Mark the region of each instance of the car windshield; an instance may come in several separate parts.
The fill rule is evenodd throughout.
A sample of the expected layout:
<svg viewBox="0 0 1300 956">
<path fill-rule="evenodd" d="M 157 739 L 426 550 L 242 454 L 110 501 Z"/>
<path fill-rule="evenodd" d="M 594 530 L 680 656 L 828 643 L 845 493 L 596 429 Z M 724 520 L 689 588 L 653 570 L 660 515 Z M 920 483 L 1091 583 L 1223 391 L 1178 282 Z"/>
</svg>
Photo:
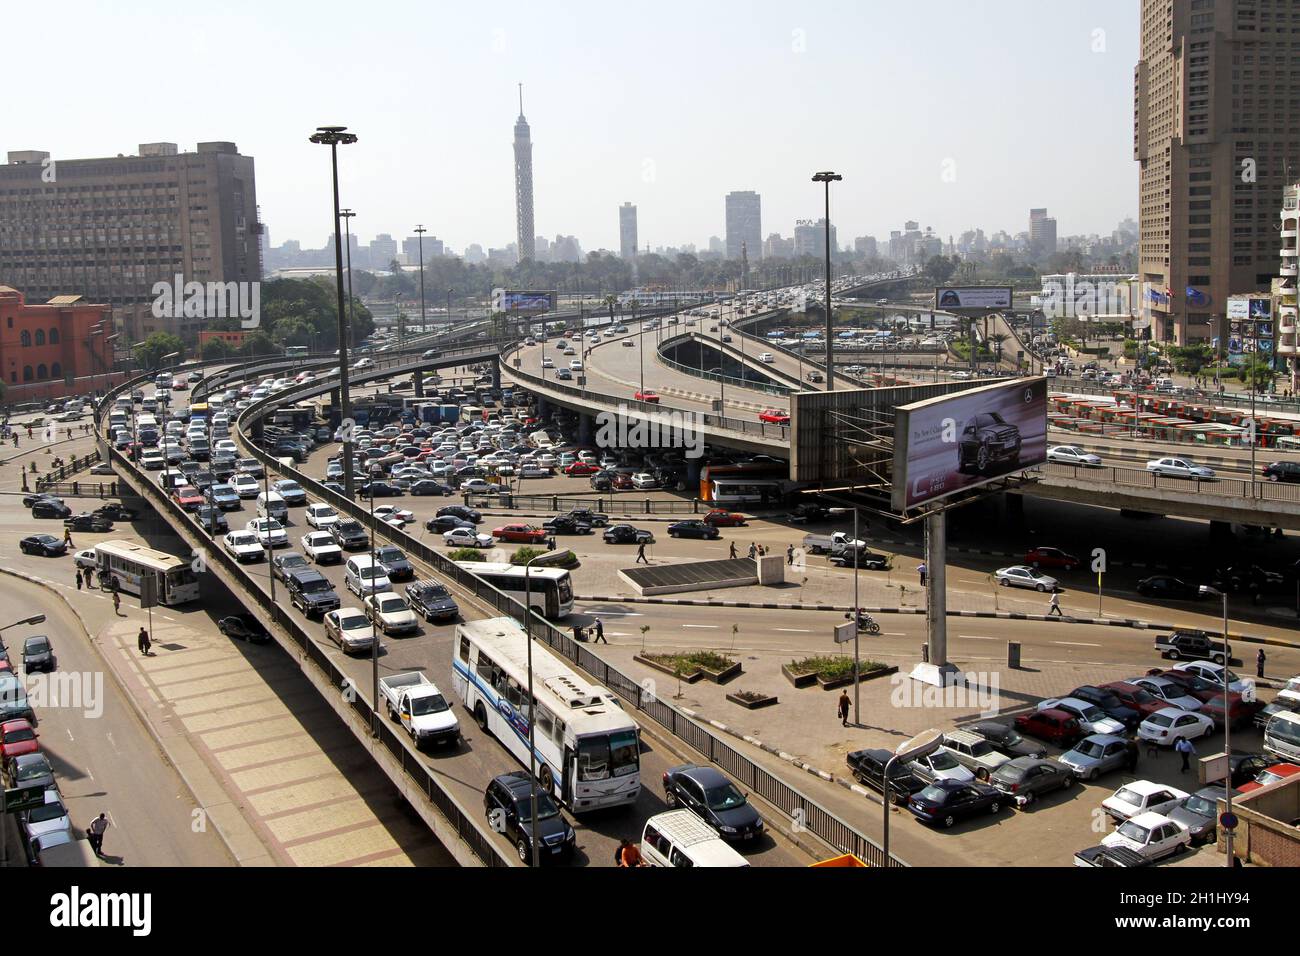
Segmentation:
<svg viewBox="0 0 1300 956">
<path fill-rule="evenodd" d="M 1140 845 L 1145 845 L 1149 837 L 1149 829 L 1132 821 L 1127 821 L 1118 828 L 1117 832 L 1121 835 L 1131 840 Z"/>
<path fill-rule="evenodd" d="M 1105 719 L 1106 714 L 1098 708 L 1094 706 L 1082 708 L 1080 712 L 1083 718 L 1090 722 L 1096 722 Z"/>
<path fill-rule="evenodd" d="M 352 630 L 370 627 L 370 623 L 363 614 L 354 614 L 356 613 L 340 617 L 340 625 L 343 630 Z"/>
<path fill-rule="evenodd" d="M 1266 739 L 1270 737 L 1293 746 L 1300 746 L 1300 723 L 1292 719 L 1275 716 L 1269 720 L 1265 730 Z"/>
<path fill-rule="evenodd" d="M 33 730 L 29 728 L 21 728 L 5 734 L 4 741 L 7 744 L 22 741 L 35 740 L 36 736 Z"/>
<path fill-rule="evenodd" d="M 538 821 L 545 820 L 557 817 L 559 812 L 552 800 L 542 792 L 537 793 Z M 526 798 L 516 801 L 516 811 L 520 822 L 527 823 L 531 821 L 531 799 Z"/>
<path fill-rule="evenodd" d="M 952 755 L 944 751 L 937 751 L 929 760 L 930 766 L 935 770 L 939 770 L 944 771 L 956 769 L 959 765 Z"/>
<path fill-rule="evenodd" d="M 378 579 L 386 576 L 386 572 L 382 567 L 375 566 L 364 567 L 359 569 L 359 576 L 364 579 Z"/>
<path fill-rule="evenodd" d="M 1115 795 L 1115 800 L 1134 806 L 1142 806 L 1144 798 L 1141 794 L 1128 788 L 1121 788 Z"/>
<path fill-rule="evenodd" d="M 916 797 L 921 800 L 941 804 L 945 802 L 947 798 L 947 791 L 942 787 L 932 785 L 924 788 Z"/>
<path fill-rule="evenodd" d="M 744 805 L 746 797 L 732 784 L 728 782 L 720 786 L 705 790 L 705 801 L 710 810 L 725 811 Z"/>
<path fill-rule="evenodd" d="M 1195 794 L 1188 797 L 1184 803 L 1184 807 L 1188 810 L 1199 815 L 1212 817 L 1215 816 L 1217 808 L 1217 800 L 1211 800 L 1198 794 Z"/>
<path fill-rule="evenodd" d="M 315 593 L 333 590 L 330 583 L 325 577 L 305 582 L 301 586 L 301 590 L 306 593 Z"/>
<path fill-rule="evenodd" d="M 1104 747 L 1099 741 L 1087 739 L 1077 744 L 1074 749 L 1076 753 L 1086 757 L 1099 758 L 1104 755 Z"/>
<path fill-rule="evenodd" d="M 418 698 L 411 702 L 411 711 L 413 716 L 421 716 L 439 713 L 449 710 L 449 706 L 441 694 L 436 694 Z"/>
<path fill-rule="evenodd" d="M 395 613 L 407 610 L 409 609 L 405 600 L 399 597 L 382 598 L 378 603 L 380 613 Z"/>
<path fill-rule="evenodd" d="M 35 808 L 28 812 L 28 822 L 33 823 L 47 822 L 66 816 L 67 812 L 61 802 L 55 801 Z"/>
<path fill-rule="evenodd" d="M 1172 725 L 1173 718 L 1164 714 L 1155 714 L 1148 718 L 1148 722 L 1159 727 L 1168 727 Z"/>
<path fill-rule="evenodd" d="M 1000 782 L 1009 783 L 1017 782 L 1021 779 L 1025 772 L 1025 768 L 1009 764 L 1005 764 L 992 773 L 992 779 Z"/>
<path fill-rule="evenodd" d="M 25 761 L 18 766 L 15 777 L 16 781 L 22 781 L 36 778 L 50 774 L 50 769 L 47 763 L 43 760 L 35 760 L 29 762 Z"/>
<path fill-rule="evenodd" d="M 622 776 L 635 771 L 639 764 L 639 749 L 636 733 L 632 731 L 616 731 L 604 736 L 591 736 L 580 738 L 578 742 L 578 759 L 579 779 L 586 781 L 607 779 L 612 776 Z"/>
<path fill-rule="evenodd" d="M 353 521 L 346 521 L 338 524 L 337 528 L 342 533 L 351 533 L 363 531 L 363 529 L 359 522 Z"/>
<path fill-rule="evenodd" d="M 405 556 L 397 547 L 389 547 L 381 548 L 376 551 L 376 557 L 380 562 L 385 564 L 403 561 L 405 560 Z"/>
<path fill-rule="evenodd" d="M 286 492 L 291 493 L 296 493 L 302 491 L 302 490 L 298 483 L 293 481 L 282 481 L 278 483 L 277 490 L 282 493 Z"/>
<path fill-rule="evenodd" d="M 438 584 L 433 584 L 426 587 L 423 596 L 425 600 L 430 600 L 441 599 L 449 596 L 449 591 L 445 586 Z"/>
</svg>

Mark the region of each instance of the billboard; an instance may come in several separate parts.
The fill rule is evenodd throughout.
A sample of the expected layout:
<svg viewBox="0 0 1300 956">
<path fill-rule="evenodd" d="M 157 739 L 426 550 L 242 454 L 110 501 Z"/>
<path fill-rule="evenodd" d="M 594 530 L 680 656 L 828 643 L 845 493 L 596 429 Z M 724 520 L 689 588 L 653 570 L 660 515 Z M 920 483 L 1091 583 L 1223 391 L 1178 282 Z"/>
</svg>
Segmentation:
<svg viewBox="0 0 1300 956">
<path fill-rule="evenodd" d="M 970 286 L 972 287 L 941 287 L 935 289 L 935 309 L 942 311 L 956 312 L 967 311 L 1003 311 L 1012 309 L 1012 287 Z"/>
<path fill-rule="evenodd" d="M 1249 317 L 1250 301 L 1248 297 L 1242 296 L 1233 296 L 1228 299 L 1227 306 L 1227 317 L 1230 319 L 1244 319 Z"/>
<path fill-rule="evenodd" d="M 1035 377 L 995 383 L 899 407 L 895 423 L 892 504 L 898 510 L 911 509 L 1046 462 L 1047 434 L 1047 378 Z"/>
<path fill-rule="evenodd" d="M 498 313 L 521 315 L 537 315 L 555 310 L 556 295 L 555 291 L 528 291 L 493 289 L 493 310 Z"/>
</svg>

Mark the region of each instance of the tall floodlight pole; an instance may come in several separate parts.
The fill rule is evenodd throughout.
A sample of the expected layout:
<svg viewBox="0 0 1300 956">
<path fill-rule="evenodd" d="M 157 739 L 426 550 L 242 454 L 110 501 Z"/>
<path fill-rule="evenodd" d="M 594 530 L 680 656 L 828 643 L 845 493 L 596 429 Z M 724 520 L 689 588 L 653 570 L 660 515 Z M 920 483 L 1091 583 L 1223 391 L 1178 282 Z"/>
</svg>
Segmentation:
<svg viewBox="0 0 1300 956">
<path fill-rule="evenodd" d="M 353 452 L 351 431 L 347 427 L 351 418 L 351 406 L 348 381 L 348 337 L 350 324 L 345 313 L 344 302 L 342 240 L 341 236 L 338 179 L 337 146 L 355 143 L 358 136 L 346 131 L 346 127 L 320 127 L 310 138 L 311 143 L 329 145 L 331 149 L 336 260 L 336 285 L 338 320 L 339 386 L 341 423 L 344 427 L 343 438 L 343 462 L 345 495 L 350 501 L 353 496 Z"/>
<path fill-rule="evenodd" d="M 425 264 L 422 249 L 422 240 L 423 234 L 427 231 L 421 223 L 413 230 L 417 233 L 419 254 L 420 298 L 421 334 L 425 331 L 425 323 L 426 319 L 425 312 L 424 270 Z"/>
<path fill-rule="evenodd" d="M 829 201 L 829 187 L 831 182 L 842 181 L 843 175 L 828 171 L 815 173 L 811 180 L 815 182 L 822 182 L 825 187 L 825 308 L 825 339 L 826 391 L 834 390 L 834 372 L 832 318 L 831 261 L 831 243 Z"/>
<path fill-rule="evenodd" d="M 348 315 L 348 333 L 350 346 L 354 344 L 355 325 L 353 285 L 353 275 L 350 257 L 350 221 L 356 214 L 351 208 L 340 210 L 339 215 L 344 218 L 346 267 L 347 281 Z"/>
</svg>

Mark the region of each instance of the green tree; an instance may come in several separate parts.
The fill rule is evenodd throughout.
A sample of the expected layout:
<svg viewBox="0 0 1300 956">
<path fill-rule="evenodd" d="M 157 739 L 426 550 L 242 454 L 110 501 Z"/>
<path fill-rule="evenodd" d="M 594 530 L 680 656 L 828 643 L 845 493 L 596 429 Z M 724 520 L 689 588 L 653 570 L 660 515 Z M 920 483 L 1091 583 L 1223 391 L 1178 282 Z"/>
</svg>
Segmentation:
<svg viewBox="0 0 1300 956">
<path fill-rule="evenodd" d="M 179 363 L 184 357 L 184 347 L 181 339 L 174 334 L 160 331 L 152 334 L 135 348 L 141 366 L 146 370 L 152 371 L 162 367 L 164 356 L 178 353 L 176 358 L 168 360 L 168 364 Z"/>
<path fill-rule="evenodd" d="M 205 360 L 215 360 L 228 357 L 232 351 L 230 345 L 224 340 L 218 338 L 214 338 L 207 341 L 203 346 L 201 350 L 201 357 Z"/>
<path fill-rule="evenodd" d="M 924 271 L 938 286 L 946 283 L 957 270 L 958 264 L 943 256 L 937 255 L 930 258 L 924 267 Z"/>
<path fill-rule="evenodd" d="M 1240 369 L 1242 378 L 1249 388 L 1257 392 L 1264 392 L 1268 390 L 1276 378 L 1278 373 L 1267 359 L 1255 358 Z"/>
<path fill-rule="evenodd" d="M 517 549 L 511 556 L 510 563 L 514 565 L 525 565 L 527 562 L 547 553 L 544 549 L 524 546 Z"/>
<path fill-rule="evenodd" d="M 239 351 L 242 355 L 252 357 L 273 355 L 279 350 L 279 346 L 266 331 L 260 329 L 245 337 Z"/>
</svg>

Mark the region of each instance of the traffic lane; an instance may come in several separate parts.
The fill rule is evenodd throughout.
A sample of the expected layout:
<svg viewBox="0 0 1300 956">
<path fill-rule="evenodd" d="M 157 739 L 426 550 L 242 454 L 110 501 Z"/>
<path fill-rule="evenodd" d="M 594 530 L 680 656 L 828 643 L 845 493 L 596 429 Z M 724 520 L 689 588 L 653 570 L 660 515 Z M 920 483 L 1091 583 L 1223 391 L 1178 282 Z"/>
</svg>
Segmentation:
<svg viewBox="0 0 1300 956">
<path fill-rule="evenodd" d="M 9 632 L 10 651 L 20 651 L 22 639 L 34 633 L 47 633 L 55 650 L 59 680 L 77 680 L 66 706 L 50 703 L 36 708 L 41 748 L 48 756 L 76 832 L 81 832 L 101 813 L 107 813 L 111 828 L 105 837 L 106 860 L 119 865 L 162 867 L 235 866 L 215 827 L 204 824 L 203 813 L 142 722 L 86 633 L 79 617 L 61 600 L 41 586 L 0 575 L 0 601 L 10 607 L 47 615 L 43 624 Z M 33 699 L 44 675 L 31 675 L 24 680 Z"/>
</svg>

